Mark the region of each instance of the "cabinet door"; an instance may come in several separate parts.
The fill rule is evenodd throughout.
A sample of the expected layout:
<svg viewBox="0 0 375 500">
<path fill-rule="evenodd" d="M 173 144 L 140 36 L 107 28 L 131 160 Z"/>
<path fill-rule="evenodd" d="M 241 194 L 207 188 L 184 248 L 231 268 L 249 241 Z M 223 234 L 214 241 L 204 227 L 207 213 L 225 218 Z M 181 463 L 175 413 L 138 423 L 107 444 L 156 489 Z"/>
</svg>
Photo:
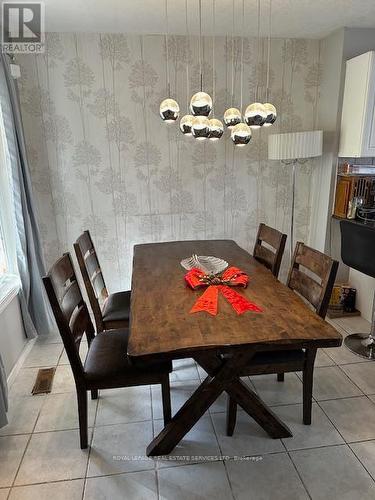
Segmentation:
<svg viewBox="0 0 375 500">
<path fill-rule="evenodd" d="M 371 52 L 369 71 L 368 85 L 367 89 L 366 108 L 364 120 L 363 139 L 363 143 L 362 156 L 369 157 L 375 157 L 375 52 Z"/>
<path fill-rule="evenodd" d="M 342 218 L 346 218 L 347 216 L 348 205 L 350 198 L 352 186 L 352 179 L 344 177 L 340 177 L 337 182 L 335 203 L 334 210 L 334 216 Z"/>
<path fill-rule="evenodd" d="M 375 157 L 375 51 L 370 51 L 347 61 L 341 123 L 339 154 L 340 157 Z"/>
</svg>

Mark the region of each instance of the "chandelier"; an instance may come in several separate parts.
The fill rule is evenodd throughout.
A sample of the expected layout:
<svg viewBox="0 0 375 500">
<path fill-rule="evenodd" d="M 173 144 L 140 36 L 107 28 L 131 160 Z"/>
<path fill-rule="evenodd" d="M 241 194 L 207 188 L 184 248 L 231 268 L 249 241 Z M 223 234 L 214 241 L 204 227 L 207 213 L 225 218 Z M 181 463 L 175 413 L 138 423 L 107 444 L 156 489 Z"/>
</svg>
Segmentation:
<svg viewBox="0 0 375 500">
<path fill-rule="evenodd" d="M 243 147 L 251 141 L 252 129 L 271 126 L 277 118 L 277 112 L 275 107 L 269 100 L 270 71 L 272 0 L 269 0 L 269 19 L 267 53 L 267 70 L 265 96 L 265 102 L 261 103 L 259 93 L 260 69 L 260 32 L 261 10 L 260 0 L 257 3 L 258 20 L 257 35 L 256 85 L 254 93 L 254 102 L 248 105 L 242 115 L 243 104 L 244 54 L 245 0 L 242 1 L 241 53 L 240 60 L 240 108 L 235 107 L 234 92 L 234 80 L 235 76 L 234 65 L 235 29 L 235 0 L 232 0 L 232 25 L 231 62 L 232 66 L 231 75 L 231 106 L 224 112 L 223 122 L 215 116 L 216 79 L 215 68 L 215 41 L 216 21 L 215 0 L 212 1 L 212 97 L 204 91 L 203 70 L 202 23 L 202 0 L 198 0 L 199 14 L 199 72 L 200 90 L 189 99 L 189 57 L 186 48 L 186 92 L 187 110 L 185 115 L 180 119 L 179 126 L 180 132 L 186 136 L 191 136 L 200 141 L 208 139 L 212 141 L 217 141 L 224 135 L 224 124 L 229 131 L 231 140 L 236 147 Z M 169 34 L 168 0 L 165 1 L 166 33 L 165 37 L 166 53 L 166 84 L 168 97 L 160 103 L 160 115 L 163 121 L 171 123 L 178 120 L 180 113 L 180 109 L 177 101 L 171 97 L 168 38 Z M 189 42 L 188 9 L 188 0 L 185 0 L 185 17 L 187 46 Z"/>
</svg>

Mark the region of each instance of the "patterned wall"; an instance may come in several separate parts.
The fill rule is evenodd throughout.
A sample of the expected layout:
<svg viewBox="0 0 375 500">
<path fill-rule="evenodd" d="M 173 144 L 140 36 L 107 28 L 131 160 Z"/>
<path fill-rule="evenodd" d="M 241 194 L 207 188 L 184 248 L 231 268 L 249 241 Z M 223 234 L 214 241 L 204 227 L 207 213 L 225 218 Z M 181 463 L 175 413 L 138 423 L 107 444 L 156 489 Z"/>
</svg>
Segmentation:
<svg viewBox="0 0 375 500">
<path fill-rule="evenodd" d="M 19 81 L 22 110 L 46 259 L 49 266 L 63 251 L 72 248 L 72 243 L 83 229 L 89 228 L 95 241 L 109 286 L 113 290 L 129 287 L 133 244 L 184 239 L 234 238 L 243 248 L 252 249 L 258 223 L 264 221 L 288 233 L 290 222 L 290 167 L 267 160 L 267 133 L 309 130 L 315 126 L 320 75 L 319 42 L 314 40 L 276 39 L 272 41 L 270 82 L 272 100 L 278 109 L 279 117 L 275 125 L 268 129 L 254 131 L 251 143 L 246 148 L 234 148 L 227 133 L 226 138 L 216 143 L 195 141 L 180 134 L 177 125 L 163 124 L 158 115 L 159 103 L 166 94 L 165 49 L 164 38 L 159 36 L 132 36 L 105 34 L 69 34 L 48 34 L 46 54 L 42 55 L 25 55 L 18 57 L 23 74 Z M 169 38 L 171 85 L 184 113 L 187 100 L 186 62 L 189 63 L 189 95 L 199 88 L 198 41 L 179 36 Z M 232 39 L 223 37 L 215 40 L 216 115 L 220 117 L 231 100 L 232 76 Z M 309 237 L 311 161 L 299 168 L 297 195 L 297 237 L 305 241 Z M 257 44 L 255 39 L 244 39 L 244 106 L 253 100 L 256 81 Z M 204 39 L 204 88 L 212 92 L 212 40 Z M 240 105 L 240 39 L 236 39 L 233 48 L 235 105 Z M 266 84 L 266 43 L 262 41 L 259 68 L 262 86 Z"/>
</svg>

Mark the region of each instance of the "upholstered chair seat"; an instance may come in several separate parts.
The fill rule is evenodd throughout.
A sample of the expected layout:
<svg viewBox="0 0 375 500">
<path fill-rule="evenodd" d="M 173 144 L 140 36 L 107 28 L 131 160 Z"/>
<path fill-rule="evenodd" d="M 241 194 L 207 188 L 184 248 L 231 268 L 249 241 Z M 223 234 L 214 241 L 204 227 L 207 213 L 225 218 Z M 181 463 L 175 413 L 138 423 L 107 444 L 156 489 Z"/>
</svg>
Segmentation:
<svg viewBox="0 0 375 500">
<path fill-rule="evenodd" d="M 105 301 L 103 306 L 102 313 L 103 320 L 105 323 L 110 322 L 124 322 L 129 320 L 130 310 L 130 291 L 123 291 L 110 294 Z"/>
</svg>

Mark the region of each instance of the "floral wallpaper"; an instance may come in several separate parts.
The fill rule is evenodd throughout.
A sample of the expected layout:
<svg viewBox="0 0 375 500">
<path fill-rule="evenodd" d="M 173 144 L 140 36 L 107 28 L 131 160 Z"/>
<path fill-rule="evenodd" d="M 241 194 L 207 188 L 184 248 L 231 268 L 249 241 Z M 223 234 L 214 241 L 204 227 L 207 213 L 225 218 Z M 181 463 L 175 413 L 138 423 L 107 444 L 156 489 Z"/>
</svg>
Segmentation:
<svg viewBox="0 0 375 500">
<path fill-rule="evenodd" d="M 313 129 L 315 125 L 321 73 L 318 40 L 272 39 L 270 82 L 271 101 L 277 106 L 279 115 L 274 127 L 254 131 L 250 144 L 243 148 L 234 148 L 227 133 L 219 142 L 199 142 L 180 134 L 178 124 L 164 124 L 158 116 L 159 103 L 166 95 L 166 48 L 163 36 L 128 36 L 120 34 L 51 34 L 47 34 L 47 49 L 44 55 L 23 55 L 18 58 L 22 73 L 19 83 L 20 96 L 34 191 L 37 203 L 46 260 L 48 266 L 63 252 L 72 249 L 72 244 L 83 229 L 90 229 L 111 291 L 130 287 L 133 245 L 138 243 L 188 239 L 232 238 L 251 252 L 259 222 L 263 221 L 288 233 L 291 213 L 291 168 L 267 159 L 267 134 Z M 212 94 L 215 80 L 215 115 L 220 118 L 229 104 L 240 105 L 240 38 L 234 39 L 232 63 L 232 38 L 218 37 L 215 41 L 215 65 L 212 56 L 212 38 L 204 38 L 204 89 Z M 187 108 L 187 100 L 199 87 L 198 39 L 171 35 L 168 45 L 172 94 L 176 97 L 184 114 Z M 306 241 L 309 233 L 312 160 L 299 168 L 297 182 L 296 237 Z M 243 107 L 253 101 L 257 79 L 257 41 L 250 38 L 244 40 Z M 259 58 L 260 94 L 264 96 L 266 76 L 266 41 L 261 41 Z M 284 274 L 289 258 L 287 248 L 284 260 Z"/>
</svg>

